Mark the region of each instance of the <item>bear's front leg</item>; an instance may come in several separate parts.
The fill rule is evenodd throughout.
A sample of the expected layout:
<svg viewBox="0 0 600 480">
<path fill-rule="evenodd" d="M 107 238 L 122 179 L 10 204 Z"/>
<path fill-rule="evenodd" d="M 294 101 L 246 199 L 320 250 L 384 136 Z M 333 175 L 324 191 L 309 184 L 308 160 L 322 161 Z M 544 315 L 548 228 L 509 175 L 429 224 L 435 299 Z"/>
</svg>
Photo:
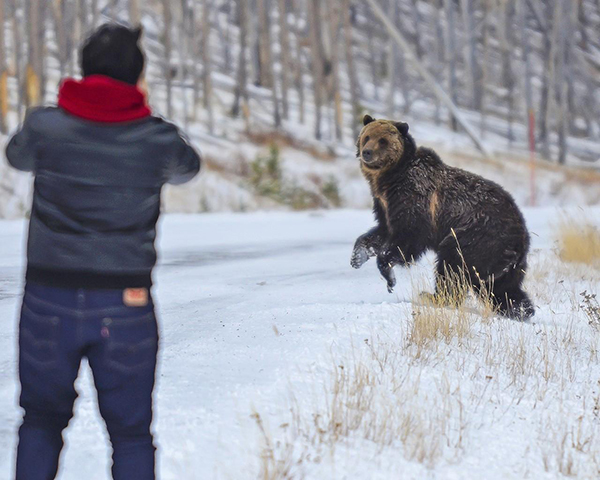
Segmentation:
<svg viewBox="0 0 600 480">
<path fill-rule="evenodd" d="M 379 254 L 384 243 L 383 235 L 379 227 L 375 227 L 368 232 L 358 237 L 355 243 L 351 258 L 351 266 L 356 269 L 360 268 L 365 263 L 372 257 L 376 256 Z"/>
<path fill-rule="evenodd" d="M 393 293 L 393 289 L 396 284 L 396 279 L 392 268 L 396 265 L 400 265 L 405 266 L 407 263 L 401 251 L 398 247 L 391 247 L 388 245 L 381 249 L 381 251 L 377 256 L 377 265 L 380 273 L 387 282 L 387 288 L 389 293 Z"/>
<path fill-rule="evenodd" d="M 377 256 L 377 266 L 382 277 L 386 280 L 387 284 L 387 289 L 389 293 L 393 293 L 393 289 L 396 284 L 396 279 L 393 270 L 394 265 L 390 260 L 386 254 L 382 254 Z"/>
</svg>

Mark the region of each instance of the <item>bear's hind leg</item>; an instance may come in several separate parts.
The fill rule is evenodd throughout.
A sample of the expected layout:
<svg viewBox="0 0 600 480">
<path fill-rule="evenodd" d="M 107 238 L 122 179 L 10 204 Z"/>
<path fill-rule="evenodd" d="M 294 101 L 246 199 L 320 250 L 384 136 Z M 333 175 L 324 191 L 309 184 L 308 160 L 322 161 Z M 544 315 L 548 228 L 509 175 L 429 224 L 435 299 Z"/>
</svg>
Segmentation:
<svg viewBox="0 0 600 480">
<path fill-rule="evenodd" d="M 524 292 L 520 286 L 516 286 L 505 290 L 500 290 L 494 289 L 493 296 L 493 301 L 499 312 L 502 315 L 515 320 L 526 320 L 534 316 L 535 312 L 534 306 L 526 292 Z"/>
<path fill-rule="evenodd" d="M 519 267 L 513 269 L 493 284 L 491 297 L 494 305 L 502 315 L 515 320 L 525 320 L 531 317 L 535 314 L 535 308 L 530 298 L 521 286 L 524 278 L 524 268 Z"/>
</svg>

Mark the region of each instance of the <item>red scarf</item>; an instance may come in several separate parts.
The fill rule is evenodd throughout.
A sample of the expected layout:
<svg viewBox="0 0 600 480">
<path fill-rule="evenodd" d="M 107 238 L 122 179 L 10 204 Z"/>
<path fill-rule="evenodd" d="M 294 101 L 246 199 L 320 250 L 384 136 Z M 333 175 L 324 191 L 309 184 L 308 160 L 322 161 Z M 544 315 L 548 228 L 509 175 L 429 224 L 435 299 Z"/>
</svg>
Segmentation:
<svg viewBox="0 0 600 480">
<path fill-rule="evenodd" d="M 145 94 L 136 86 L 101 75 L 91 75 L 79 81 L 72 79 L 65 79 L 59 89 L 58 106 L 71 114 L 81 118 L 93 121 L 110 123 L 125 122 L 141 119 L 150 115 L 151 111 L 146 102 Z"/>
</svg>

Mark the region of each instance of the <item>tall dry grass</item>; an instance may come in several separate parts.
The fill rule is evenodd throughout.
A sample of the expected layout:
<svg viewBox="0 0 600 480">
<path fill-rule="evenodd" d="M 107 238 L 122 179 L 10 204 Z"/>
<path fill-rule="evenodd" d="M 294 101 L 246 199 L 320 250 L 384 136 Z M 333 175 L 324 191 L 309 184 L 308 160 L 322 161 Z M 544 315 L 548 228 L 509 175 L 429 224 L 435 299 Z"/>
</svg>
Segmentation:
<svg viewBox="0 0 600 480">
<path fill-rule="evenodd" d="M 573 220 L 562 220 L 558 228 L 558 243 L 560 259 L 566 262 L 574 262 L 589 265 L 600 265 L 600 229 L 590 223 L 584 221 L 580 222 Z"/>
<path fill-rule="evenodd" d="M 598 384 L 600 331 L 595 329 L 597 302 L 592 294 L 579 295 L 589 285 L 598 284 L 598 269 L 589 265 L 578 265 L 562 260 L 562 253 L 555 256 L 532 254 L 530 282 L 534 296 L 545 299 L 540 310 L 542 323 L 527 324 L 500 318 L 495 314 L 491 296 L 485 292 L 476 296 L 466 278 L 455 278 L 446 285 L 439 285 L 437 295 L 421 294 L 431 282 L 417 276 L 411 277 L 413 305 L 387 305 L 396 312 L 394 319 L 376 327 L 358 343 L 341 341 L 326 366 L 308 374 L 310 385 L 317 385 L 314 398 L 308 400 L 298 384 L 291 388 L 299 394 L 289 407 L 289 420 L 281 431 L 274 430 L 267 442 L 261 428 L 263 472 L 268 471 L 267 479 L 318 478 L 329 468 L 336 471 L 347 458 L 371 447 L 376 455 L 387 453 L 399 461 L 421 466 L 423 474 L 441 464 L 458 464 L 467 452 L 472 453 L 480 448 L 476 440 L 481 431 L 495 431 L 498 421 L 505 417 L 518 424 L 498 434 L 528 438 L 523 471 L 513 474 L 527 476 L 528 467 L 537 465 L 550 474 L 592 478 L 600 472 L 600 431 L 596 428 L 600 413 L 600 392 L 588 386 Z"/>
</svg>

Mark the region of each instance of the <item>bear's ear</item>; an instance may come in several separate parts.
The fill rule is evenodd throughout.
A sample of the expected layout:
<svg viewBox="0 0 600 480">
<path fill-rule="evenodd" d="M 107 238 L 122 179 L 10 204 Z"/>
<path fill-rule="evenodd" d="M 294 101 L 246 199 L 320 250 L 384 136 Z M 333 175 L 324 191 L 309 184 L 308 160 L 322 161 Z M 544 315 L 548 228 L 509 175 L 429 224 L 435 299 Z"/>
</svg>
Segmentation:
<svg viewBox="0 0 600 480">
<path fill-rule="evenodd" d="M 368 114 L 364 116 L 363 121 L 363 125 L 365 126 L 374 121 L 376 120 Z"/>
<path fill-rule="evenodd" d="M 406 135 L 407 134 L 409 129 L 409 125 L 407 123 L 401 122 L 397 122 L 393 124 L 399 131 L 402 135 Z"/>
<path fill-rule="evenodd" d="M 139 40 L 143 32 L 143 28 L 141 24 L 133 30 L 134 36 L 137 42 Z"/>
</svg>

